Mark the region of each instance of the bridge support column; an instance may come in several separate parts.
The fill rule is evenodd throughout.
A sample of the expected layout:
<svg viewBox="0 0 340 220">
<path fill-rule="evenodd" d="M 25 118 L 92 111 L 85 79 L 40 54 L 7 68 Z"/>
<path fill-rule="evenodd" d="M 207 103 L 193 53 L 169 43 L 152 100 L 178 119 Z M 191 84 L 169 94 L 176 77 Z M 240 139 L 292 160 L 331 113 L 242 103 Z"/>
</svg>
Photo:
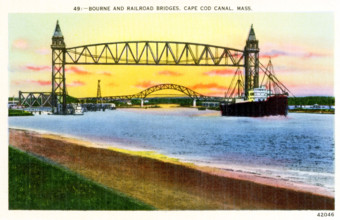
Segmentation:
<svg viewBox="0 0 340 220">
<path fill-rule="evenodd" d="M 193 99 L 193 107 L 196 107 L 196 99 Z"/>
<path fill-rule="evenodd" d="M 142 99 L 141 99 L 141 106 L 142 108 L 144 104 L 144 100 Z"/>
</svg>

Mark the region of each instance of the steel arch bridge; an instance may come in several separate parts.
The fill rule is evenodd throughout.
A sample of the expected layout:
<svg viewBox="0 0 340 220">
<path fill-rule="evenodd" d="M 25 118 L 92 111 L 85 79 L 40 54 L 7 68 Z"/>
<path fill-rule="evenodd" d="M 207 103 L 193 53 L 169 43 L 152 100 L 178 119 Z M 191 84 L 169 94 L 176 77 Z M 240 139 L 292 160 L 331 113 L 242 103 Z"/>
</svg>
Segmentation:
<svg viewBox="0 0 340 220">
<path fill-rule="evenodd" d="M 79 98 L 79 100 L 89 101 L 93 101 L 99 99 L 106 101 L 124 100 L 139 99 L 144 99 L 151 94 L 158 91 L 165 90 L 175 90 L 180 92 L 186 95 L 192 99 L 195 100 L 219 100 L 223 98 L 219 97 L 215 97 L 202 95 L 203 94 L 198 93 L 191 89 L 180 85 L 174 84 L 159 84 L 154 86 L 153 86 L 146 89 L 138 93 L 132 95 L 112 96 L 108 96 L 97 98 L 98 97 L 93 97 Z"/>
</svg>

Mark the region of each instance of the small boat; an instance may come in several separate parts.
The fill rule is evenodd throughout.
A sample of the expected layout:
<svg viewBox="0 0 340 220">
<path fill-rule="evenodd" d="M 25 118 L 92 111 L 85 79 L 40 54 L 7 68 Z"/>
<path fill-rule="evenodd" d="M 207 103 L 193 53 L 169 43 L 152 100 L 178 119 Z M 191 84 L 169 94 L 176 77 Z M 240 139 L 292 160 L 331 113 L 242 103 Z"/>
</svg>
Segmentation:
<svg viewBox="0 0 340 220">
<path fill-rule="evenodd" d="M 75 106 L 74 111 L 74 115 L 83 115 L 84 113 L 82 112 L 84 112 L 82 107 L 79 103 Z"/>
<path fill-rule="evenodd" d="M 111 105 L 110 103 L 110 108 L 111 110 L 115 110 L 116 108 L 116 106 L 113 102 Z"/>
</svg>

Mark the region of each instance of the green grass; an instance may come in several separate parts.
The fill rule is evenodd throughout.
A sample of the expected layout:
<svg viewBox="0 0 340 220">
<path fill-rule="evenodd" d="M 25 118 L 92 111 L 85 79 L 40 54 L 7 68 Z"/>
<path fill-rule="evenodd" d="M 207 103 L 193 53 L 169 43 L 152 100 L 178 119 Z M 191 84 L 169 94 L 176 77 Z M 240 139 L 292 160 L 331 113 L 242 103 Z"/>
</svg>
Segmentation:
<svg viewBox="0 0 340 220">
<path fill-rule="evenodd" d="M 9 109 L 8 112 L 8 116 L 32 116 L 33 114 L 29 112 L 23 110 Z"/>
<path fill-rule="evenodd" d="M 16 210 L 106 210 L 150 210 L 154 208 L 132 198 L 127 197 L 121 193 L 107 188 L 84 178 L 64 168 L 50 163 L 9 146 L 9 209 Z"/>
</svg>

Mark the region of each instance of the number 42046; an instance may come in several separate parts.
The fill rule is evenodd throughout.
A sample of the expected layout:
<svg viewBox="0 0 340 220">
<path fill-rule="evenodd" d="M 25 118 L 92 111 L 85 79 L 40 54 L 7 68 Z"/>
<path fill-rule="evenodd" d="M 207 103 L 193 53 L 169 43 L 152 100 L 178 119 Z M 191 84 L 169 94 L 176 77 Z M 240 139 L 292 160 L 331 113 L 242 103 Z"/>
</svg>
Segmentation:
<svg viewBox="0 0 340 220">
<path fill-rule="evenodd" d="M 334 217 L 334 212 L 320 212 L 316 215 L 319 217 Z"/>
</svg>

